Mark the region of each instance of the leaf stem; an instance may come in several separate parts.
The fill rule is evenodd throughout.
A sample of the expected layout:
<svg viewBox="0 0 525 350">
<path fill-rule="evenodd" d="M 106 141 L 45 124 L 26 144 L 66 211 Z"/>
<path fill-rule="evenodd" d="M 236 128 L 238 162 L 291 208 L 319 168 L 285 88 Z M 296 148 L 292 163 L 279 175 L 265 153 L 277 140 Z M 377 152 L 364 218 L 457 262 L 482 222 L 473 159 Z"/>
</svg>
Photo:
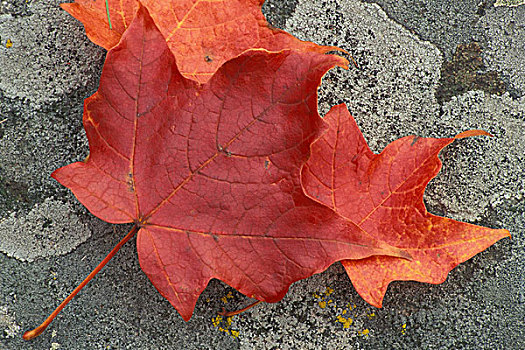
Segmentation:
<svg viewBox="0 0 525 350">
<path fill-rule="evenodd" d="M 228 312 L 226 312 L 223 308 L 223 311 L 219 313 L 221 316 L 228 317 L 234 316 L 246 311 L 263 302 L 264 301 L 259 300 L 255 302 L 242 309 L 234 311 Z"/>
<path fill-rule="evenodd" d="M 106 8 L 108 21 L 110 31 L 111 29 L 112 31 L 112 25 L 110 17 L 109 8 L 108 0 L 105 0 L 105 4 Z"/>
<path fill-rule="evenodd" d="M 137 225 L 134 225 L 127 235 L 118 243 L 98 265 L 73 291 L 46 319 L 41 325 L 34 329 L 24 333 L 23 337 L 26 341 L 34 338 L 40 335 L 49 325 L 58 314 L 87 283 L 107 264 L 126 242 L 130 240 L 137 232 L 139 228 Z"/>
</svg>

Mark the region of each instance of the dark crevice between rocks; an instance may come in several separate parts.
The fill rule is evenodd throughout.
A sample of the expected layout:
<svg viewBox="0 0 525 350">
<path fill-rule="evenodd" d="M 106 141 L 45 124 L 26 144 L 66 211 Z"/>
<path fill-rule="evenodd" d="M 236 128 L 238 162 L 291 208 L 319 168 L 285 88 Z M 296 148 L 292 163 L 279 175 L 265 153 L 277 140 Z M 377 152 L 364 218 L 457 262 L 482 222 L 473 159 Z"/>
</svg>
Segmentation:
<svg viewBox="0 0 525 350">
<path fill-rule="evenodd" d="M 29 185 L 24 183 L 14 181 L 4 178 L 0 173 L 0 216 L 2 216 L 6 213 L 15 209 L 23 208 L 28 209 L 34 201 L 34 199 L 29 193 Z"/>
<path fill-rule="evenodd" d="M 505 83 L 501 80 L 500 75 L 497 71 L 486 71 L 486 67 L 481 56 L 481 47 L 475 42 L 463 45 L 458 45 L 452 60 L 444 62 L 441 68 L 441 78 L 436 93 L 436 97 L 440 105 L 451 100 L 453 96 L 457 96 L 469 91 L 476 90 L 480 90 L 490 94 L 502 95 L 506 90 Z"/>
<path fill-rule="evenodd" d="M 284 28 L 287 19 L 293 14 L 298 3 L 298 0 L 266 0 L 262 7 L 262 11 L 270 25 L 277 28 L 282 29 Z"/>
</svg>

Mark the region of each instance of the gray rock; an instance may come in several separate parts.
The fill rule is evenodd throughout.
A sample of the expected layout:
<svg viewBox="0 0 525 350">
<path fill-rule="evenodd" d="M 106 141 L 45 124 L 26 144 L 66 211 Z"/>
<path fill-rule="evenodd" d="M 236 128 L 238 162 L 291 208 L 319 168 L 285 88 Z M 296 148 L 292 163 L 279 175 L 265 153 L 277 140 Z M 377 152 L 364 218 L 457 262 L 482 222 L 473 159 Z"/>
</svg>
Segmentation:
<svg viewBox="0 0 525 350">
<path fill-rule="evenodd" d="M 444 166 L 442 172 L 431 184 L 426 194 L 427 203 L 434 208 L 440 208 L 440 213 L 463 221 L 474 222 L 489 222 L 493 225 L 502 226 L 505 215 L 495 218 L 492 212 L 496 207 L 520 205 L 525 199 L 525 178 L 521 175 L 525 170 L 525 135 L 523 131 L 525 127 L 525 98 L 514 99 L 508 94 L 501 96 L 488 96 L 481 92 L 470 92 L 452 100 L 443 106 L 443 112 L 434 123 L 450 136 L 469 129 L 483 129 L 493 134 L 494 138 L 476 138 L 460 140 L 445 150 L 442 155 Z"/>
<path fill-rule="evenodd" d="M 98 62 L 103 56 L 102 51 L 90 43 L 84 40 L 72 41 L 65 39 L 73 37 L 82 38 L 84 29 L 76 23 L 67 13 L 57 6 L 61 1 L 49 1 L 43 2 L 35 1 L 29 7 L 31 15 L 21 16 L 14 16 L 10 14 L 0 15 L 0 41 L 2 42 L 0 58 L 1 73 L 0 78 L 0 89 L 7 98 L 17 98 L 25 100 L 36 109 L 52 102 L 58 101 L 61 96 L 68 94 L 89 82 L 98 72 L 99 64 L 74 64 L 81 62 Z M 9 39 L 12 43 L 12 48 L 5 48 L 5 42 Z"/>
<path fill-rule="evenodd" d="M 446 0 L 365 0 L 368 2 L 379 4 L 385 11 L 388 16 L 407 28 L 408 30 L 418 34 L 422 39 L 430 41 L 440 49 L 447 59 L 451 58 L 458 44 L 466 44 L 472 41 L 483 41 L 483 34 L 476 25 L 487 9 L 492 6 L 493 1 L 463 0 L 464 1 Z"/>
<path fill-rule="evenodd" d="M 515 96 L 523 96 L 525 92 L 523 88 L 525 52 L 524 26 L 525 6 L 505 7 L 495 7 L 495 5 L 502 6 L 506 3 L 520 3 L 515 1 L 483 1 L 469 0 L 465 1 L 443 0 L 366 0 L 380 5 L 390 17 L 425 40 L 432 42 L 441 50 L 447 60 L 450 60 L 458 45 L 473 42 L 480 43 L 488 70 L 495 70 L 502 73 L 509 90 Z"/>
<path fill-rule="evenodd" d="M 82 26 L 58 7 L 58 1 L 26 3 L 24 11 L 0 15 L 0 109 L 0 215 L 5 216 L 12 211 L 24 210 L 26 214 L 34 205 L 51 196 L 62 197 L 68 192 L 49 177 L 53 170 L 74 160 L 82 160 L 87 154 L 87 143 L 81 122 L 82 100 L 96 90 L 105 51 L 86 40 Z M 9 38 L 13 44 L 12 48 L 5 48 L 5 42 Z M 70 195 L 65 201 L 72 203 L 77 203 Z M 7 4 L 4 8 L 13 8 Z M 79 211 L 80 206 L 74 204 Z M 14 8 L 20 9 L 15 3 Z"/>
<path fill-rule="evenodd" d="M 525 4 L 525 1 L 521 0 L 496 0 L 494 6 L 511 6 L 511 7 L 523 5 Z"/>
<path fill-rule="evenodd" d="M 507 83 L 509 91 L 516 96 L 525 96 L 525 5 L 511 8 L 503 7 L 489 9 L 484 17 L 480 20 L 478 25 L 486 34 L 486 40 L 484 56 L 488 66 L 502 72 Z"/>
<path fill-rule="evenodd" d="M 0 306 L 0 326 L 3 330 L 5 338 L 13 338 L 19 335 L 21 328 L 16 322 L 14 316 L 10 314 L 8 309 L 4 306 Z"/>
<path fill-rule="evenodd" d="M 36 205 L 25 217 L 17 217 L 14 212 L 6 219 L 0 220 L 0 251 L 8 256 L 24 261 L 32 262 L 39 258 L 48 257 L 67 254 L 89 238 L 91 233 L 87 226 L 75 214 L 72 207 L 52 198 L 46 198 L 44 202 Z"/>
<path fill-rule="evenodd" d="M 341 69 L 331 71 L 324 77 L 319 99 L 319 108 L 321 115 L 325 114 L 331 106 L 342 102 L 346 103 L 351 113 L 356 119 L 372 150 L 378 153 L 389 143 L 406 134 L 418 134 L 426 137 L 430 131 L 421 128 L 432 128 L 432 122 L 427 119 L 437 114 L 439 109 L 434 95 L 438 83 L 442 58 L 439 50 L 429 43 L 421 40 L 398 24 L 388 18 L 378 5 L 353 1 L 335 2 L 305 1 L 299 4 L 293 17 L 288 20 L 286 30 L 298 37 L 327 45 L 335 45 L 347 50 L 356 62 L 358 69 L 351 64 L 348 72 Z"/>
</svg>

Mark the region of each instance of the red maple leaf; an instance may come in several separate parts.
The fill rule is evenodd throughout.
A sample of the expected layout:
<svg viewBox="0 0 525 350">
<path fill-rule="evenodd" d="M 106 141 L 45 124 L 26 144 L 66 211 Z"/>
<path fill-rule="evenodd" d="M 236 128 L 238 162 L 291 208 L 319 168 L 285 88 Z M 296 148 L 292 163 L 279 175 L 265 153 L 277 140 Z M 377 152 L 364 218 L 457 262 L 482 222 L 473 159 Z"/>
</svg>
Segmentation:
<svg viewBox="0 0 525 350">
<path fill-rule="evenodd" d="M 261 9 L 264 0 L 222 0 L 218 1 L 190 0 L 140 0 L 147 9 L 159 29 L 176 59 L 179 70 L 184 76 L 202 83 L 206 82 L 222 64 L 249 49 L 262 48 L 272 51 L 279 51 L 283 49 L 290 49 L 323 53 L 339 49 L 329 46 L 320 46 L 310 42 L 304 42 L 281 30 L 269 27 Z M 118 44 L 122 35 L 130 24 L 138 7 L 137 0 L 108 1 L 111 23 L 110 29 L 105 1 L 75 0 L 75 3 L 67 3 L 60 5 L 68 12 L 84 24 L 88 37 L 95 43 L 109 50 Z"/>
<path fill-rule="evenodd" d="M 329 131 L 312 144 L 312 154 L 301 173 L 304 191 L 311 198 L 327 206 L 349 222 L 354 224 L 375 239 L 384 241 L 409 252 L 413 259 L 409 260 L 385 256 L 375 256 L 360 260 L 346 260 L 342 262 L 357 292 L 371 305 L 380 307 L 389 282 L 396 280 L 412 280 L 436 284 L 444 282 L 448 273 L 461 262 L 465 261 L 502 238 L 511 236 L 507 230 L 486 228 L 433 215 L 427 212 L 423 200 L 424 191 L 429 181 L 437 175 L 442 166 L 437 154 L 446 146 L 461 137 L 489 134 L 479 130 L 468 131 L 453 138 L 421 138 L 414 136 L 405 137 L 392 142 L 378 156 L 371 151 L 345 105 L 339 105 L 332 108 L 325 118 L 329 125 Z"/>
<path fill-rule="evenodd" d="M 324 73 L 336 65 L 346 65 L 346 60 L 337 56 L 287 51 L 273 53 L 263 50 L 250 51 L 222 66 L 207 85 L 182 78 L 172 53 L 144 7 L 140 7 L 135 18 L 117 46 L 108 53 L 98 91 L 85 101 L 84 123 L 90 146 L 88 159 L 57 169 L 52 176 L 73 191 L 76 197 L 96 216 L 111 223 L 135 223 L 134 228 L 108 256 L 104 263 L 136 232 L 138 254 L 141 267 L 161 294 L 176 308 L 186 321 L 190 318 L 198 298 L 211 278 L 220 279 L 252 298 L 269 302 L 279 301 L 293 282 L 324 270 L 334 262 L 343 259 L 359 259 L 378 254 L 410 258 L 404 251 L 363 235 L 359 227 L 342 219 L 331 210 L 307 198 L 302 191 L 299 178 L 300 168 L 308 156 L 311 143 L 325 127 L 317 111 L 317 88 Z M 45 325 L 24 335 L 29 339 L 41 333 Z"/>
</svg>

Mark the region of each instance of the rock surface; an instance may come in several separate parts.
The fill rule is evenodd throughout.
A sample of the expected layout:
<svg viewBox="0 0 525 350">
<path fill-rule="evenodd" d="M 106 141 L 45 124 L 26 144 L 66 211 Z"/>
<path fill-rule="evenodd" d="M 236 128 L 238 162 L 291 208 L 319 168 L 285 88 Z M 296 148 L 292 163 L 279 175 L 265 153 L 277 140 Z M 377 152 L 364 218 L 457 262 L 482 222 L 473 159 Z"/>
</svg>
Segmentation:
<svg viewBox="0 0 525 350">
<path fill-rule="evenodd" d="M 319 349 L 516 349 L 525 348 L 525 177 L 525 132 L 525 45 L 525 6 L 494 7 L 494 1 L 414 0 L 379 0 L 369 3 L 353 0 L 270 0 L 263 8 L 270 21 L 300 38 L 346 49 L 359 65 L 347 71 L 336 69 L 324 78 L 320 93 L 320 109 L 323 114 L 334 104 L 346 102 L 374 152 L 378 152 L 390 142 L 405 135 L 448 137 L 470 128 L 483 128 L 496 137 L 460 140 L 442 151 L 443 171 L 428 187 L 425 199 L 430 212 L 477 224 L 509 229 L 514 238 L 501 241 L 453 270 L 444 284 L 436 285 L 397 281 L 389 287 L 382 310 L 368 306 L 355 292 L 339 263 L 323 273 L 293 285 L 285 299 L 277 304 L 261 305 L 228 321 L 217 316 L 222 307 L 234 310 L 250 302 L 220 281 L 212 281 L 198 302 L 193 319 L 186 324 L 140 270 L 133 242 L 126 245 L 97 277 L 75 298 L 42 336 L 28 343 L 21 340 L 22 332 L 39 324 L 130 229 L 126 226 L 113 226 L 92 217 L 71 195 L 48 176 L 54 169 L 87 156 L 87 143 L 81 124 L 82 100 L 96 90 L 105 53 L 86 39 L 82 26 L 58 7 L 59 1 L 7 0 L 0 2 L 0 254 L 0 349 L 10 349 L 209 349 Z M 481 91 L 459 91 L 440 102 L 435 93 L 442 88 L 441 74 L 444 63 L 452 58 L 457 45 L 478 41 L 486 70 L 499 73 L 508 91 L 498 96 Z"/>
</svg>

